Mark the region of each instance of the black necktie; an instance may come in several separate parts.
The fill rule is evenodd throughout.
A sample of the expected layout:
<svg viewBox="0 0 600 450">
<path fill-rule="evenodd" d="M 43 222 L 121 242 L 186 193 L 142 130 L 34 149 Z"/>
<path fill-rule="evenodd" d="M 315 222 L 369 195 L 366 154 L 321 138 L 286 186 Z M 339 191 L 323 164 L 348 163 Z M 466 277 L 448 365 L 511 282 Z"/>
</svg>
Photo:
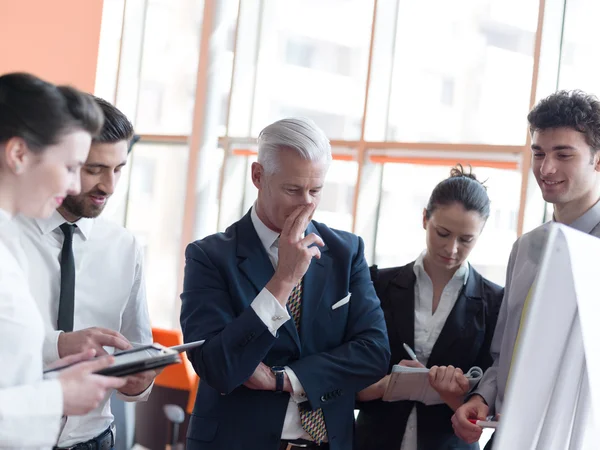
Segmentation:
<svg viewBox="0 0 600 450">
<path fill-rule="evenodd" d="M 73 235 L 76 225 L 65 223 L 60 226 L 64 236 L 63 246 L 60 258 L 61 272 L 60 291 L 57 326 L 58 330 L 69 332 L 73 331 L 74 313 L 75 275 L 75 265 L 73 251 Z"/>
</svg>

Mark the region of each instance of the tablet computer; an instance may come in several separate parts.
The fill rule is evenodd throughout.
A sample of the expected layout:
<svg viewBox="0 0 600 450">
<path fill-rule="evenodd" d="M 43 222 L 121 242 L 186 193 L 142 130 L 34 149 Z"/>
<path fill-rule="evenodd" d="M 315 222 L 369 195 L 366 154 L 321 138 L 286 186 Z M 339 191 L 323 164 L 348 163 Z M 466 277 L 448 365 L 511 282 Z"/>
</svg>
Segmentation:
<svg viewBox="0 0 600 450">
<path fill-rule="evenodd" d="M 118 352 L 113 355 L 115 360 L 113 364 L 96 372 L 97 374 L 102 375 L 120 377 L 138 373 L 153 369 L 161 368 L 173 364 L 181 363 L 178 351 L 160 345 L 156 343 L 149 345 Z"/>
<path fill-rule="evenodd" d="M 202 340 L 171 347 L 165 347 L 156 343 L 127 350 L 118 352 L 114 354 L 115 362 L 110 366 L 97 372 L 95 372 L 101 375 L 112 376 L 125 376 L 141 372 L 152 369 L 161 368 L 173 364 L 180 363 L 179 353 L 201 346 L 206 341 Z"/>
<path fill-rule="evenodd" d="M 165 367 L 172 364 L 176 364 L 181 362 L 179 353 L 196 348 L 204 344 L 205 340 L 202 340 L 171 347 L 165 347 L 156 343 L 145 345 L 122 351 L 117 352 L 113 354 L 115 360 L 112 365 L 96 372 L 101 375 L 112 376 L 125 376 L 130 375 L 148 370 Z M 59 371 L 71 366 L 72 364 L 44 371 L 44 376 L 48 377 L 57 376 Z"/>
<path fill-rule="evenodd" d="M 138 373 L 153 369 L 161 368 L 172 364 L 176 364 L 181 362 L 178 351 L 155 343 L 154 344 L 146 345 L 115 353 L 113 364 L 98 371 L 96 373 L 101 375 L 121 377 Z M 43 371 L 46 378 L 52 378 L 59 375 L 60 371 L 75 364 L 80 364 L 76 363 Z"/>
</svg>

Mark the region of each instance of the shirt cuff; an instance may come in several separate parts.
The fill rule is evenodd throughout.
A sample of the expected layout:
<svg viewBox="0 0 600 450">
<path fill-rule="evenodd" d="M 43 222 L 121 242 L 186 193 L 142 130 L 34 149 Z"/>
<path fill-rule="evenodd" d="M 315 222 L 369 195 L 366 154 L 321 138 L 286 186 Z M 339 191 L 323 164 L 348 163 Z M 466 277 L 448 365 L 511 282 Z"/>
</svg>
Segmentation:
<svg viewBox="0 0 600 450">
<path fill-rule="evenodd" d="M 154 379 L 151 384 L 142 392 L 136 395 L 127 395 L 117 391 L 117 397 L 126 402 L 139 402 L 146 401 L 150 395 L 152 389 L 154 384 Z"/>
<path fill-rule="evenodd" d="M 58 340 L 59 336 L 63 331 L 50 330 L 46 330 L 43 346 L 43 361 L 44 365 L 48 365 L 60 359 L 58 348 Z"/>
<path fill-rule="evenodd" d="M 273 336 L 277 337 L 277 331 L 290 317 L 287 308 L 283 307 L 271 293 L 264 287 L 259 294 L 255 298 L 250 305 L 257 315 L 266 326 Z"/>
<path fill-rule="evenodd" d="M 300 403 L 304 402 L 308 400 L 304 389 L 300 381 L 294 372 L 290 367 L 286 366 L 284 368 L 287 375 L 290 381 L 292 387 L 292 391 L 291 396 L 295 403 Z"/>
</svg>

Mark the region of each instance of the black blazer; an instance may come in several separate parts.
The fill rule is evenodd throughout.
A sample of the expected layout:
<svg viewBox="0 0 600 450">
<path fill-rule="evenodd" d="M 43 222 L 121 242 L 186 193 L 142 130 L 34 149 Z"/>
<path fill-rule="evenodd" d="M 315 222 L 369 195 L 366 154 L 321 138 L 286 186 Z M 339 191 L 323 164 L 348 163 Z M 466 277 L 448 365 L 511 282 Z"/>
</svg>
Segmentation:
<svg viewBox="0 0 600 450">
<path fill-rule="evenodd" d="M 493 363 L 489 351 L 503 295 L 503 288 L 487 280 L 470 266 L 469 277 L 444 325 L 431 353 L 427 366 L 452 365 L 466 371 L 473 366 L 478 366 L 485 370 Z M 413 406 L 417 405 L 418 450 L 479 449 L 479 444 L 468 444 L 456 437 L 451 424 L 452 410 L 445 404 L 428 406 L 412 401 L 388 402 L 376 401 L 358 403 L 360 411 L 356 424 L 356 450 L 399 450 L 401 445 L 408 418 Z M 414 314 L 415 308 L 414 289 L 416 281 L 414 262 L 405 266 L 378 270 L 377 266 L 371 267 L 371 276 L 385 316 L 392 355 L 389 369 L 403 359 L 410 359 L 403 347 L 403 342 L 414 347 Z"/>
</svg>

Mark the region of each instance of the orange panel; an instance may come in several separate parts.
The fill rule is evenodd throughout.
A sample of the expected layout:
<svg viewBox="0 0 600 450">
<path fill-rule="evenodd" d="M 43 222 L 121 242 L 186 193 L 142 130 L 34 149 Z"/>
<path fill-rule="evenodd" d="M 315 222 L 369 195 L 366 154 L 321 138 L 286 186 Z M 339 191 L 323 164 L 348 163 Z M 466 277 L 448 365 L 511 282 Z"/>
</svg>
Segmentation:
<svg viewBox="0 0 600 450">
<path fill-rule="evenodd" d="M 169 388 L 189 391 L 192 406 L 195 398 L 198 377 L 195 373 L 185 353 L 181 353 L 182 363 L 180 364 L 168 366 L 155 378 L 155 385 Z M 168 347 L 182 344 L 183 340 L 181 331 L 155 328 L 152 329 L 153 341 Z"/>
<path fill-rule="evenodd" d="M 53 83 L 67 83 L 87 92 L 93 92 L 95 84 L 103 0 L 65 0 L 55 1 L 33 0 L 0 0 L 0 74 L 17 71 L 30 72 Z"/>
<path fill-rule="evenodd" d="M 397 157 L 377 155 L 374 155 L 369 158 L 372 163 L 384 164 L 385 163 L 396 163 L 407 164 L 424 165 L 447 166 L 453 166 L 460 162 L 464 166 L 470 165 L 474 167 L 485 167 L 512 170 L 516 170 L 518 166 L 517 162 L 509 161 L 497 161 L 474 159 L 463 160 L 444 158 L 426 158 L 404 157 Z"/>
</svg>

